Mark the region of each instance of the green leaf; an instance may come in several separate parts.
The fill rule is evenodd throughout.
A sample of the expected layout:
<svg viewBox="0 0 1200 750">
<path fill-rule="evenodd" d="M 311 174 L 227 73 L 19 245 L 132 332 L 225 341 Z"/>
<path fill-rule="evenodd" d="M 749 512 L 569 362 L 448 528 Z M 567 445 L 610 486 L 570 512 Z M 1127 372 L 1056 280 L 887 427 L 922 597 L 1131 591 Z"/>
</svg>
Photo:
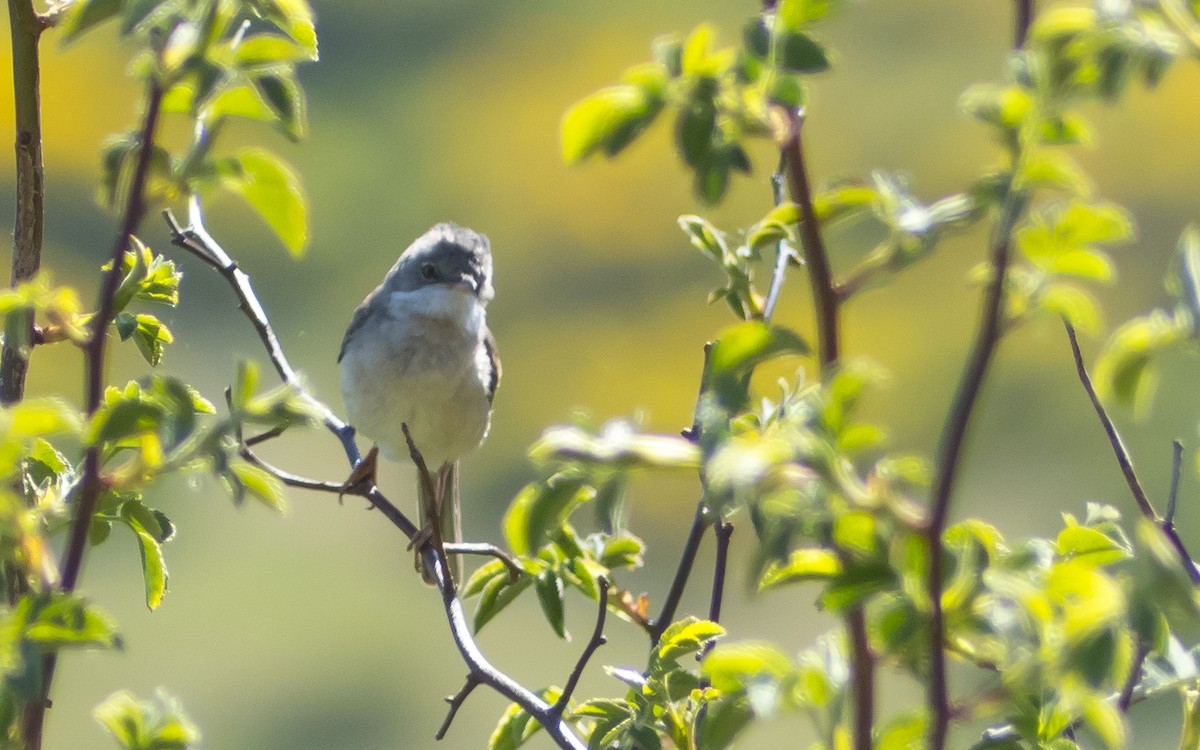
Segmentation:
<svg viewBox="0 0 1200 750">
<path fill-rule="evenodd" d="M 1087 122 L 1080 116 L 1073 114 L 1061 114 L 1044 120 L 1041 124 L 1039 136 L 1042 143 L 1049 145 L 1068 145 L 1085 144 L 1091 142 L 1091 134 Z"/>
<path fill-rule="evenodd" d="M 628 420 L 612 420 L 606 423 L 598 435 L 593 435 L 576 426 L 551 426 L 528 451 L 535 462 L 562 461 L 626 469 L 641 468 L 694 470 L 700 466 L 700 450 L 691 442 L 679 436 L 639 433 Z"/>
<path fill-rule="evenodd" d="M 826 70 L 830 66 L 824 48 L 806 34 L 796 31 L 786 31 L 776 39 L 777 46 L 778 62 L 783 69 L 795 73 L 814 73 Z"/>
<path fill-rule="evenodd" d="M 823 549 L 800 549 L 792 552 L 786 561 L 773 563 L 767 568 L 759 582 L 758 589 L 762 591 L 805 581 L 829 579 L 841 573 L 843 569 L 841 563 L 833 552 Z"/>
<path fill-rule="evenodd" d="M 1133 233 L 1133 222 L 1129 215 L 1118 205 L 1111 203 L 1094 203 L 1072 202 L 1062 214 L 1061 223 L 1069 232 L 1071 237 L 1078 242 L 1086 243 L 1097 242 L 1114 242 L 1129 239 Z"/>
<path fill-rule="evenodd" d="M 703 672 L 709 679 L 713 687 L 724 693 L 745 689 L 754 683 L 766 681 L 778 683 L 794 671 L 791 661 L 773 644 L 762 642 L 744 642 L 735 644 L 723 644 L 711 652 L 705 657 L 702 667 Z"/>
<path fill-rule="evenodd" d="M 679 216 L 678 224 L 688 237 L 692 245 L 718 262 L 722 262 L 729 252 L 724 233 L 717 229 L 703 217 L 691 215 Z"/>
<path fill-rule="evenodd" d="M 710 100 L 701 99 L 692 102 L 680 109 L 676 122 L 676 143 L 679 153 L 687 164 L 696 169 L 698 175 L 702 169 L 713 164 L 712 156 L 716 134 L 716 120 L 717 112 L 715 104 Z"/>
<path fill-rule="evenodd" d="M 1085 699 L 1082 715 L 1086 726 L 1095 733 L 1109 750 L 1115 750 L 1126 747 L 1125 738 L 1125 722 L 1122 713 L 1115 703 L 1090 692 Z"/>
<path fill-rule="evenodd" d="M 318 47 L 313 12 L 308 0 L 251 0 L 260 12 L 309 52 L 311 59 L 316 61 Z"/>
<path fill-rule="evenodd" d="M 223 182 L 229 189 L 243 197 L 259 214 L 275 232 L 294 257 L 302 256 L 308 237 L 306 201 L 298 179 L 292 169 L 276 156 L 262 149 L 248 149 L 224 163 Z"/>
<path fill-rule="evenodd" d="M 1086 196 L 1092 187 L 1087 176 L 1072 159 L 1059 151 L 1042 149 L 1033 151 L 1023 161 L 1020 174 L 1022 183 L 1028 188 L 1052 188 L 1073 195 Z"/>
<path fill-rule="evenodd" d="M 1166 282 L 1167 290 L 1182 308 L 1187 310 L 1194 323 L 1200 321 L 1200 227 L 1190 224 L 1181 234 L 1177 247 L 1175 264 Z"/>
<path fill-rule="evenodd" d="M 708 23 L 704 23 L 697 26 L 689 35 L 683 43 L 681 54 L 681 70 L 684 77 L 707 78 L 717 75 L 719 62 L 717 56 L 713 54 L 713 41 L 715 37 L 714 27 Z"/>
<path fill-rule="evenodd" d="M 165 324 L 152 315 L 146 314 L 137 314 L 135 318 L 134 341 L 143 358 L 152 366 L 157 366 L 161 361 L 165 345 L 174 342 L 173 335 Z"/>
<path fill-rule="evenodd" d="M 62 28 L 65 42 L 71 42 L 92 28 L 117 15 L 121 11 L 124 0 L 76 0 L 69 5 L 62 22 Z"/>
<path fill-rule="evenodd" d="M 760 321 L 747 321 L 727 328 L 721 332 L 710 353 L 710 366 L 712 374 L 717 377 L 742 374 L 748 369 L 769 359 L 787 354 L 804 354 L 810 351 L 805 341 L 789 329 L 777 326 L 770 326 Z"/>
<path fill-rule="evenodd" d="M 692 617 L 688 617 L 670 624 L 661 636 L 654 655 L 657 663 L 668 664 L 687 654 L 698 652 L 709 643 L 723 636 L 726 632 L 721 626 L 713 622 Z"/>
<path fill-rule="evenodd" d="M 230 461 L 229 467 L 235 476 L 240 487 L 268 508 L 277 512 L 282 512 L 286 510 L 287 506 L 282 483 L 276 477 L 266 470 L 253 464 L 240 460 Z"/>
<path fill-rule="evenodd" d="M 1187 686 L 1180 689 L 1183 700 L 1183 726 L 1181 731 L 1180 750 L 1193 750 L 1200 747 L 1200 687 L 1194 686 Z"/>
<path fill-rule="evenodd" d="M 731 746 L 736 736 L 754 721 L 755 716 L 745 695 L 740 692 L 730 695 L 721 695 L 717 700 L 706 703 L 697 734 L 697 747 L 707 749 L 726 748 Z"/>
<path fill-rule="evenodd" d="M 293 39 L 275 34 L 264 33 L 247 35 L 234 50 L 234 61 L 239 67 L 246 68 L 274 65 L 280 63 L 293 63 L 312 59 L 311 51 L 297 43 Z"/>
<path fill-rule="evenodd" d="M 112 695 L 96 708 L 93 713 L 94 718 L 111 733 L 116 741 L 127 750 L 186 750 L 200 741 L 200 734 L 184 713 L 178 701 L 160 692 L 155 703 L 139 701 L 128 691 L 120 691 Z"/>
<path fill-rule="evenodd" d="M 714 159 L 696 168 L 693 184 L 693 190 L 700 199 L 708 205 L 716 205 L 724 195 L 728 187 L 730 172 L 730 165 L 723 160 Z"/>
<path fill-rule="evenodd" d="M 628 532 L 623 530 L 607 538 L 599 557 L 599 563 L 606 568 L 612 569 L 621 568 L 636 569 L 642 567 L 645 546 L 642 540 Z"/>
<path fill-rule="evenodd" d="M 128 501 L 122 505 L 120 514 L 121 518 L 135 534 L 138 541 L 144 580 L 147 607 L 153 612 L 160 605 L 167 589 L 168 577 L 161 543 L 170 537 L 166 529 L 162 528 L 158 517 L 138 502 Z"/>
<path fill-rule="evenodd" d="M 153 404 L 138 400 L 120 400 L 113 404 L 107 405 L 98 412 L 91 426 L 89 444 L 98 445 L 105 443 L 114 443 L 143 433 L 156 431 L 163 421 L 163 413 L 161 408 Z"/>
<path fill-rule="evenodd" d="M 8 423 L 7 430 L 9 435 L 22 440 L 60 433 L 75 434 L 80 433 L 82 420 L 78 411 L 71 405 L 56 397 L 28 398 L 7 408 Z M 52 457 L 44 452 L 41 454 L 48 460 Z M 50 453 L 57 455 L 51 447 Z"/>
<path fill-rule="evenodd" d="M 827 15 L 833 5 L 833 0 L 780 0 L 777 7 L 778 17 L 786 29 L 796 30 Z"/>
<path fill-rule="evenodd" d="M 1189 314 L 1169 316 L 1164 311 L 1154 311 L 1148 315 L 1134 318 L 1121 325 L 1111 336 L 1095 365 L 1094 380 L 1102 397 L 1115 397 L 1118 402 L 1133 406 L 1137 416 L 1146 414 L 1152 400 L 1157 383 L 1157 359 L 1165 352 L 1187 340 L 1192 331 L 1193 322 Z"/>
<path fill-rule="evenodd" d="M 290 73 L 278 75 L 265 74 L 255 77 L 253 81 L 255 87 L 274 114 L 282 133 L 293 141 L 298 141 L 304 137 L 307 129 L 307 105 L 303 90 Z"/>
<path fill-rule="evenodd" d="M 1075 250 L 1061 253 L 1055 256 L 1045 268 L 1051 273 L 1105 283 L 1111 282 L 1114 276 L 1114 270 L 1112 262 L 1104 253 L 1092 250 Z"/>
<path fill-rule="evenodd" d="M 1039 308 L 1047 312 L 1060 316 L 1070 322 L 1075 328 L 1093 335 L 1099 333 L 1102 327 L 1099 304 L 1090 292 L 1073 284 L 1065 282 L 1055 282 L 1048 285 L 1041 293 L 1039 301 Z"/>
<path fill-rule="evenodd" d="M 1130 553 L 1113 539 L 1096 529 L 1069 523 L 1059 534 L 1056 541 L 1059 555 L 1067 560 L 1080 560 L 1088 565 L 1103 566 L 1130 558 Z"/>
<path fill-rule="evenodd" d="M 473 621 L 473 630 L 478 633 L 486 624 L 509 604 L 530 585 L 532 578 L 528 575 L 520 577 L 516 582 L 510 582 L 507 576 L 497 576 L 485 585 L 479 599 Z"/>
<path fill-rule="evenodd" d="M 543 727 L 515 702 L 507 707 L 489 738 L 488 745 L 489 750 L 515 750 L 520 747 Z M 552 705 L 560 698 L 562 692 L 557 688 L 552 687 L 542 691 L 541 696 L 544 701 Z"/>
<path fill-rule="evenodd" d="M 532 555 L 556 529 L 562 525 L 575 507 L 593 498 L 594 491 L 579 480 L 562 476 L 553 478 L 547 483 L 534 483 L 526 486 L 513 501 L 505 515 L 503 524 L 506 539 L 510 547 L 517 555 L 524 556 Z"/>
<path fill-rule="evenodd" d="M 564 590 L 562 578 L 553 571 L 548 569 L 537 576 L 535 588 L 542 610 L 547 620 L 558 637 L 563 639 L 567 638 L 564 620 Z"/>
<path fill-rule="evenodd" d="M 922 750 L 925 746 L 926 742 L 927 720 L 924 712 L 918 711 L 902 715 L 889 721 L 879 731 L 879 738 L 873 746 L 874 750 Z"/>
<path fill-rule="evenodd" d="M 653 97 L 645 88 L 634 85 L 623 85 L 603 89 L 573 105 L 564 116 L 561 127 L 562 157 L 567 164 L 576 164 L 594 153 L 602 152 L 609 157 L 615 156 L 635 139 L 655 118 L 662 109 L 662 101 Z"/>
<path fill-rule="evenodd" d="M 24 634 L 25 638 L 44 652 L 49 652 L 68 647 L 103 648 L 121 648 L 121 641 L 115 630 L 115 625 L 108 615 L 74 594 L 55 593 L 36 602 Z"/>
<path fill-rule="evenodd" d="M 126 35 L 150 25 L 160 16 L 179 4 L 174 0 L 124 0 L 123 4 L 124 8 L 122 15 L 121 34 Z"/>
<path fill-rule="evenodd" d="M 478 594 L 495 578 L 508 575 L 508 568 L 502 560 L 492 560 L 479 567 L 473 572 L 464 585 L 460 594 L 461 598 L 467 599 Z"/>
<path fill-rule="evenodd" d="M 769 28 L 764 18 L 756 17 L 749 20 L 743 28 L 743 43 L 746 51 L 758 60 L 765 60 L 769 54 L 771 41 Z"/>
</svg>

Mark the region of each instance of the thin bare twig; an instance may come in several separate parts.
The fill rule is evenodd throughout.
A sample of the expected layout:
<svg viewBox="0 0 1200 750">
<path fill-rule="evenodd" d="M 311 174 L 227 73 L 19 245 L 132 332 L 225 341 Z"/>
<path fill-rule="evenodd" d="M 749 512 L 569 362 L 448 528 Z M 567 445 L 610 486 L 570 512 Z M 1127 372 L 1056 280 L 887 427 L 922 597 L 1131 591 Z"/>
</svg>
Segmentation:
<svg viewBox="0 0 1200 750">
<path fill-rule="evenodd" d="M 659 615 L 651 622 L 648 630 L 652 646 L 657 645 L 662 634 L 674 619 L 675 613 L 686 585 L 705 531 L 714 523 L 713 515 L 702 499 L 697 506 L 689 533 L 682 552 L 679 564 L 667 594 L 663 601 Z"/>
<path fill-rule="evenodd" d="M 1086 369 L 1075 330 L 1069 321 L 1063 320 L 1070 344 L 1078 376 L 1109 440 L 1119 467 L 1133 497 L 1143 515 L 1157 523 L 1161 520 L 1141 484 L 1133 465 L 1133 461 L 1118 432 L 1115 425 L 1101 402 Z"/>
<path fill-rule="evenodd" d="M 462 688 L 454 695 L 446 698 L 449 708 L 445 718 L 435 737 L 440 741 L 445 737 L 456 714 L 467 698 L 481 682 L 477 675 L 472 672 L 467 677 Z"/>
<path fill-rule="evenodd" d="M 1174 524 L 1174 513 L 1177 502 L 1178 484 L 1182 454 L 1182 445 L 1178 440 L 1174 441 L 1171 489 L 1168 499 L 1168 513 L 1166 518 L 1159 515 L 1142 487 L 1133 466 L 1133 461 L 1118 432 L 1114 423 L 1099 399 L 1085 365 L 1074 328 L 1069 322 L 1064 321 L 1078 376 L 1106 433 L 1118 464 L 1141 513 L 1161 530 L 1174 548 L 1180 561 L 1193 583 L 1200 585 L 1200 572 Z"/>
<path fill-rule="evenodd" d="M 254 446 L 273 439 L 280 436 L 288 429 L 290 425 L 279 425 L 264 432 L 245 439 L 243 441 L 246 446 Z"/>
<path fill-rule="evenodd" d="M 1034 4 L 1034 0 L 1015 0 L 1016 4 L 1014 40 L 1014 49 L 1021 49 L 1025 47 L 1035 11 Z"/>
<path fill-rule="evenodd" d="M 716 550 L 712 591 L 710 597 L 710 603 L 708 619 L 716 624 L 720 622 L 727 568 L 729 547 L 734 530 L 734 525 L 727 521 L 720 521 L 715 525 Z M 701 661 L 715 646 L 716 641 L 710 641 L 697 655 L 697 660 Z"/>
<path fill-rule="evenodd" d="M 272 327 L 255 294 L 250 280 L 203 227 L 202 206 L 194 197 L 189 204 L 189 227 L 181 227 L 169 211 L 163 214 L 172 232 L 174 244 L 191 252 L 222 275 L 237 296 L 241 308 L 257 332 L 276 370 L 284 382 L 293 387 L 319 411 L 326 427 L 341 443 L 352 467 L 362 459 L 354 440 L 354 431 L 327 407 L 309 394 L 286 358 Z M 454 586 L 446 560 L 429 546 L 423 552 L 425 563 L 431 571 L 440 594 L 452 638 L 469 670 L 468 682 L 487 686 L 518 705 L 540 724 L 559 747 L 569 750 L 585 750 L 586 746 L 568 723 L 552 713 L 550 705 L 491 664 L 479 649 Z M 376 487 L 369 487 L 362 495 L 410 540 L 419 533 L 419 528 Z M 470 687 L 456 696 L 460 705 L 474 688 Z M 452 714 L 444 724 L 443 731 L 448 728 Z M 458 708 L 452 704 L 452 713 Z"/>
<path fill-rule="evenodd" d="M 706 503 L 706 492 L 702 491 L 672 582 L 662 603 L 657 617 L 647 622 L 646 629 L 652 646 L 657 644 L 662 634 L 674 619 L 675 612 L 685 589 L 705 532 L 714 521 L 713 516 Z M 703 363 L 697 397 L 694 409 L 693 424 L 680 432 L 682 436 L 693 443 L 700 444 L 703 403 L 708 390 L 712 350 L 716 341 L 707 341 L 703 348 Z M 701 470 L 700 485 L 705 486 L 705 479 Z"/>
<path fill-rule="evenodd" d="M 330 482 L 312 479 L 288 472 L 267 462 L 250 449 L 248 442 L 239 449 L 239 455 L 248 462 L 266 471 L 285 485 L 296 488 L 337 494 L 343 491 L 343 485 L 336 482 Z"/>
<path fill-rule="evenodd" d="M 819 360 L 823 368 L 839 359 L 839 300 L 816 214 L 802 144 L 802 130 L 805 112 L 787 110 L 788 136 L 780 149 L 791 197 L 800 209 L 799 235 L 800 239 L 800 251 L 807 269 L 816 315 Z"/>
<path fill-rule="evenodd" d="M 1139 639 L 1137 643 L 1135 657 L 1125 682 L 1118 696 L 1117 703 L 1118 710 L 1123 714 L 1127 713 L 1132 703 L 1135 689 L 1140 680 L 1143 664 L 1150 650 Z"/>
<path fill-rule="evenodd" d="M 586 665 L 596 650 L 607 642 L 604 632 L 607 610 L 607 601 L 610 584 L 606 577 L 602 576 L 598 579 L 599 590 L 598 601 L 599 605 L 596 622 L 593 633 L 581 654 L 566 683 L 559 698 L 551 708 L 552 713 L 561 716 L 577 686 L 579 680 Z"/>
<path fill-rule="evenodd" d="M 489 543 L 461 543 L 443 544 L 444 551 L 449 555 L 473 555 L 493 557 L 503 563 L 508 570 L 510 582 L 515 582 L 524 574 L 524 570 L 518 561 L 513 556 L 496 545 Z"/>
<path fill-rule="evenodd" d="M 1177 508 L 1178 494 L 1182 463 L 1183 443 L 1176 438 L 1173 443 L 1172 471 L 1166 513 L 1164 521 L 1173 525 Z"/>
</svg>

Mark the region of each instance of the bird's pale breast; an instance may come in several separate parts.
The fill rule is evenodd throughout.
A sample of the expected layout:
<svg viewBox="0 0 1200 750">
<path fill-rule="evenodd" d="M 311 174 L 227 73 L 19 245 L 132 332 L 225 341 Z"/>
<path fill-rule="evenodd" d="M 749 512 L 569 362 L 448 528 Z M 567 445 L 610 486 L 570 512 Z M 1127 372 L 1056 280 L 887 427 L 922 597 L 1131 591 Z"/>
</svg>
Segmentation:
<svg viewBox="0 0 1200 750">
<path fill-rule="evenodd" d="M 416 292 L 398 293 L 348 341 L 341 363 L 342 389 L 349 420 L 360 433 L 375 441 L 385 457 L 395 461 L 407 460 L 407 447 L 400 424 L 407 423 L 418 448 L 431 468 L 456 459 L 477 447 L 486 435 L 490 421 L 489 387 L 491 374 L 484 343 L 486 328 L 483 305 L 461 292 L 444 288 L 428 288 Z M 454 295 L 442 299 L 434 295 Z"/>
</svg>

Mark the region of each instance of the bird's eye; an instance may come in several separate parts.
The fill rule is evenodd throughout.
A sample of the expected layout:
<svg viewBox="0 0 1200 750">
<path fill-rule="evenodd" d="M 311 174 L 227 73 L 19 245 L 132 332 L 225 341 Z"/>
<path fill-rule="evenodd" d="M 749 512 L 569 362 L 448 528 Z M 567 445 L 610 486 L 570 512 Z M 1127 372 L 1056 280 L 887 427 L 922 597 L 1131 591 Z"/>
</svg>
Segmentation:
<svg viewBox="0 0 1200 750">
<path fill-rule="evenodd" d="M 437 267 L 432 263 L 426 263 L 421 266 L 421 275 L 427 280 L 431 280 L 437 277 Z"/>
</svg>

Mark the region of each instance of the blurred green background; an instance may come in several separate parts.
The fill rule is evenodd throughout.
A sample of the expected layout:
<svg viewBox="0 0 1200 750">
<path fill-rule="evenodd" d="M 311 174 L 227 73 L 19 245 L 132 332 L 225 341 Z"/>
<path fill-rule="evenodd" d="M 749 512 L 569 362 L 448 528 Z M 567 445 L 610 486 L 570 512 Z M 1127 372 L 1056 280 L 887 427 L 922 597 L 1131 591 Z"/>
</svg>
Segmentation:
<svg viewBox="0 0 1200 750">
<path fill-rule="evenodd" d="M 491 438 L 465 465 L 468 537 L 497 540 L 502 509 L 531 473 L 523 453 L 544 426 L 583 408 L 598 419 L 639 413 L 653 430 L 673 431 L 690 422 L 703 342 L 729 320 L 726 310 L 703 303 L 716 275 L 676 229 L 675 216 L 699 211 L 661 125 L 616 162 L 567 169 L 558 158 L 557 125 L 565 108 L 647 57 L 651 38 L 711 19 L 730 41 L 756 3 L 611 0 L 605 3 L 454 0 L 316 0 L 322 61 L 301 71 L 310 97 L 311 133 L 298 147 L 248 127 L 233 137 L 268 141 L 302 172 L 310 200 L 312 240 L 307 258 L 296 263 L 233 198 L 211 205 L 208 226 L 251 276 L 286 348 L 317 394 L 340 409 L 335 356 L 349 313 L 411 239 L 439 220 L 454 220 L 491 235 L 499 292 L 489 314 L 505 364 Z M 122 654 L 70 655 L 60 667 L 46 747 L 108 747 L 90 708 L 119 687 L 148 697 L 160 685 L 181 699 L 211 748 L 427 748 L 465 671 L 448 637 L 436 593 L 420 584 L 399 534 L 357 500 L 295 493 L 283 519 L 254 506 L 235 511 L 215 482 L 200 479 L 161 486 L 153 500 L 175 519 L 180 533 L 167 549 L 171 592 L 157 613 L 144 608 L 135 542 L 116 539 L 91 555 L 84 576 L 85 591 L 116 615 L 128 645 Z M 904 172 L 927 201 L 963 188 L 997 157 L 983 130 L 958 115 L 957 96 L 971 83 L 999 79 L 1013 24 L 1007 3 L 849 2 L 819 33 L 836 52 L 834 71 L 814 79 L 806 139 L 813 178 L 820 183 L 881 168 Z M 1085 500 L 1103 500 L 1136 513 L 1076 378 L 1062 330 L 1050 323 L 1025 328 L 1004 342 L 975 422 L 955 512 L 983 514 L 1009 534 L 1054 533 L 1063 510 L 1081 514 Z M 1092 108 L 1099 147 L 1080 156 L 1101 194 L 1124 204 L 1138 217 L 1139 240 L 1117 251 L 1120 286 L 1102 293 L 1112 323 L 1159 303 L 1162 278 L 1181 228 L 1200 217 L 1200 74 L 1185 62 L 1154 92 L 1136 92 L 1117 108 Z M 846 352 L 873 357 L 892 375 L 866 406 L 902 449 L 931 453 L 976 318 L 977 296 L 965 274 L 985 256 L 983 229 L 943 242 L 936 254 L 888 287 L 859 297 L 846 311 Z M 88 301 L 115 228 L 93 200 L 99 140 L 132 124 L 138 93 L 122 73 L 129 54 L 107 29 L 65 49 L 47 35 L 43 79 L 48 219 L 45 262 L 59 282 L 80 284 Z M 258 343 L 220 278 L 185 256 L 183 303 L 165 316 L 178 336 L 162 365 L 217 400 L 239 359 L 261 357 Z M 528 686 L 562 684 L 590 627 L 594 607 L 576 597 L 567 602 L 575 643 L 558 643 L 534 606 L 519 604 L 490 624 L 479 640 L 493 661 Z M 1196 362 L 1182 359 L 1169 366 L 1154 413 L 1142 424 L 1116 412 L 1149 490 L 1160 500 L 1166 491 L 1172 437 L 1197 447 Z M 665 590 L 696 501 L 693 476 L 644 481 L 633 488 L 632 523 L 649 544 L 648 570 L 627 579 L 656 603 Z M 738 556 L 726 619 L 734 638 L 773 638 L 797 650 L 832 623 L 813 609 L 814 590 L 799 589 L 764 600 L 745 595 Z M 707 214 L 727 230 L 751 224 L 767 210 L 773 154 L 756 151 L 754 177 L 738 179 L 726 204 Z M 283 439 L 268 452 L 279 464 L 332 481 L 346 474 L 340 447 L 324 433 Z M 643 665 L 646 641 L 630 627 L 615 623 L 581 687 L 582 695 L 618 695 L 622 685 L 602 674 L 600 664 Z M 80 396 L 79 356 L 62 346 L 35 352 L 30 391 Z M 464 707 L 442 747 L 482 747 L 505 703 L 481 690 Z M 1135 710 L 1134 747 L 1171 745 L 1177 707 L 1169 699 Z M 798 746 L 802 723 L 788 718 L 755 729 L 743 747 Z M 812 326 L 803 279 L 795 272 L 783 294 L 781 318 L 805 331 Z M 1179 518 L 1185 538 L 1200 541 L 1197 482 L 1186 472 Z M 685 605 L 700 614 L 706 607 L 712 551 L 706 548 Z M 411 504 L 411 471 L 388 466 L 381 475 L 386 492 Z M 914 686 L 887 679 L 880 689 L 885 710 L 915 696 Z M 142 371 L 132 347 L 122 347 L 110 379 L 117 383 Z M 140 232 L 149 245 L 177 256 L 156 216 Z M 11 234 L 12 178 L 0 184 L 0 225 Z M 0 124 L 12 131 L 10 78 L 0 75 Z M 843 263 L 853 235 L 832 235 L 835 264 Z M 752 541 L 744 521 L 734 538 L 735 555 Z M 3 149 L 0 170 L 11 176 L 12 152 Z"/>
</svg>

